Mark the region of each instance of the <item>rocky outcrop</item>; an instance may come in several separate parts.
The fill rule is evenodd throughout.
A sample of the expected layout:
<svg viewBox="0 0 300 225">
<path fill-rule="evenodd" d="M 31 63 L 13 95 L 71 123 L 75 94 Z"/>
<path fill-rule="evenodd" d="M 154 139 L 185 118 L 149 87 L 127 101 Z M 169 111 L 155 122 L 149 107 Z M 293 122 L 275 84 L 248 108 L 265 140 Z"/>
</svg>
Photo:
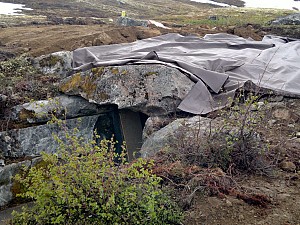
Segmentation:
<svg viewBox="0 0 300 225">
<path fill-rule="evenodd" d="M 211 124 L 212 120 L 208 118 L 204 118 L 199 116 L 195 116 L 189 119 L 187 118 L 177 119 L 168 125 L 154 133 L 149 137 L 146 140 L 143 144 L 141 150 L 141 157 L 147 157 L 152 156 L 159 151 L 170 148 L 172 144 L 176 143 L 179 141 L 183 141 L 187 138 L 196 138 L 195 131 L 198 136 L 204 136 L 209 133 L 209 129 L 211 129 Z"/>
<path fill-rule="evenodd" d="M 45 55 L 38 57 L 33 60 L 34 66 L 44 74 L 58 74 L 63 78 L 67 76 L 72 70 L 72 52 L 68 51 L 63 51 L 59 52 L 56 52 L 51 54 Z"/>
<path fill-rule="evenodd" d="M 295 13 L 297 14 L 287 15 L 289 16 L 279 18 L 271 22 L 271 24 L 276 25 L 300 25 L 300 13 Z"/>
<path fill-rule="evenodd" d="M 178 105 L 191 89 L 194 83 L 177 69 L 161 65 L 134 65 L 114 66 L 93 68 L 84 72 L 77 73 L 63 80 L 60 86 L 61 91 L 69 95 L 79 95 L 91 102 L 96 103 L 100 105 L 111 104 L 117 105 L 119 109 L 129 109 L 144 113 L 149 116 L 166 115 L 177 110 Z"/>
<path fill-rule="evenodd" d="M 20 105 L 13 107 L 11 117 L 10 119 L 17 122 L 35 123 L 43 123 L 47 122 L 52 119 L 53 114 L 54 116 L 60 119 L 70 119 L 85 116 L 89 116 L 104 113 L 112 110 L 112 106 L 103 106 L 99 107 L 95 104 L 89 102 L 81 97 L 73 96 L 62 95 L 51 99 L 31 102 Z"/>
<path fill-rule="evenodd" d="M 18 158 L 26 156 L 39 156 L 42 151 L 49 153 L 53 153 L 57 151 L 58 146 L 57 142 L 53 136 L 53 134 L 57 135 L 62 141 L 66 140 L 65 135 L 67 130 L 72 130 L 76 128 L 80 131 L 76 134 L 78 137 L 82 137 L 86 140 L 91 140 L 93 136 L 94 128 L 99 115 L 95 115 L 97 116 L 81 117 L 79 121 L 78 119 L 73 119 L 67 120 L 65 125 L 60 126 L 56 124 L 48 124 L 36 126 L 15 130 L 11 130 L 4 132 L 0 132 L 0 154 L 4 157 L 14 158 Z"/>
<path fill-rule="evenodd" d="M 116 25 L 123 26 L 140 26 L 147 27 L 148 25 L 148 21 L 144 20 L 138 20 L 127 17 L 119 17 L 116 22 Z"/>
</svg>

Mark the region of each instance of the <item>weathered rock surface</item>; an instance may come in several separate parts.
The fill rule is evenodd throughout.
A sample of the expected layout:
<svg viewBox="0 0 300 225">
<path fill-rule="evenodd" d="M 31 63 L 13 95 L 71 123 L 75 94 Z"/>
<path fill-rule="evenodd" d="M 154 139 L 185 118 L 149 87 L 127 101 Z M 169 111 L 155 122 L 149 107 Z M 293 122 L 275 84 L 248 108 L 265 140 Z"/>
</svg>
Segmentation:
<svg viewBox="0 0 300 225">
<path fill-rule="evenodd" d="M 32 102 L 17 106 L 12 109 L 12 114 L 10 119 L 20 122 L 35 123 L 44 123 L 52 119 L 51 116 L 54 115 L 58 118 L 63 119 L 67 118 L 68 119 L 75 118 L 83 116 L 88 116 L 102 113 L 106 112 L 111 111 L 112 106 L 104 106 L 98 107 L 96 104 L 90 103 L 87 100 L 77 96 L 72 96 L 62 95 L 51 99 Z"/>
<path fill-rule="evenodd" d="M 13 185 L 12 178 L 14 176 L 18 173 L 23 166 L 27 166 L 27 167 L 32 165 L 33 161 L 29 160 L 27 160 L 25 161 L 11 164 L 6 166 L 2 168 L 0 168 L 0 206 L 3 206 L 13 199 L 12 186 Z"/>
<path fill-rule="evenodd" d="M 146 122 L 143 131 L 143 141 L 144 141 L 155 132 L 159 130 L 164 127 L 176 119 L 168 116 L 156 116 L 154 117 L 149 117 Z"/>
<path fill-rule="evenodd" d="M 43 55 L 34 59 L 34 66 L 42 72 L 42 73 L 47 74 L 58 74 L 63 78 L 67 76 L 72 70 L 72 52 L 68 51 L 63 51 L 59 52 L 56 52 L 51 54 L 45 55 Z"/>
<path fill-rule="evenodd" d="M 163 149 L 170 147 L 170 144 L 173 144 L 179 141 L 177 135 L 179 131 L 182 138 L 181 142 L 186 138 L 195 138 L 195 131 L 200 135 L 206 135 L 209 131 L 212 120 L 208 118 L 198 117 L 200 116 L 195 116 L 189 119 L 185 118 L 176 120 L 171 123 L 163 128 L 152 134 L 143 144 L 141 151 L 141 156 L 146 157 L 153 156 L 157 152 Z"/>
<path fill-rule="evenodd" d="M 3 132 L 0 132 L 0 153 L 3 157 L 7 157 L 16 158 L 27 156 L 39 156 L 41 151 L 52 153 L 56 152 L 58 145 L 53 136 L 55 133 L 61 140 L 65 140 L 66 129 L 71 130 L 76 127 L 79 131 L 77 134 L 78 137 L 82 137 L 86 140 L 92 139 L 95 125 L 99 115 L 94 115 L 96 116 L 82 117 L 81 116 L 80 120 L 76 119 L 71 119 L 66 121 L 66 127 L 61 127 L 56 124 L 49 124 L 25 128 L 17 130 L 11 130 Z"/>
<path fill-rule="evenodd" d="M 271 24 L 278 25 L 300 25 L 300 13 L 296 13 L 296 14 L 289 15 L 285 17 L 279 18 L 271 22 Z"/>
<path fill-rule="evenodd" d="M 123 26 L 140 26 L 147 27 L 148 25 L 148 21 L 144 20 L 138 20 L 127 17 L 119 17 L 116 22 L 116 25 Z"/>
<path fill-rule="evenodd" d="M 150 116 L 165 115 L 171 112 L 175 112 L 179 104 L 191 89 L 194 83 L 177 69 L 161 65 L 148 65 L 128 65 L 120 66 L 100 67 L 91 69 L 84 72 L 74 74 L 74 75 L 63 80 L 60 86 L 61 91 L 69 95 L 79 95 L 86 99 L 99 105 L 112 104 L 117 105 L 119 109 L 131 109 L 135 111 L 142 112 Z"/>
</svg>

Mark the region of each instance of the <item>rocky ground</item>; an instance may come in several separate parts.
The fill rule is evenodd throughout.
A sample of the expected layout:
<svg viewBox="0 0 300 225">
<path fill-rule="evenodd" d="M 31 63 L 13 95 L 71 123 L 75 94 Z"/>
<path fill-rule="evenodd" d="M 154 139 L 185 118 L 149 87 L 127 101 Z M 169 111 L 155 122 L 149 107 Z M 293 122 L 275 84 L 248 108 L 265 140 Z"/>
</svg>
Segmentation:
<svg viewBox="0 0 300 225">
<path fill-rule="evenodd" d="M 185 35 L 192 34 L 202 36 L 206 34 L 222 32 L 235 34 L 246 38 L 250 37 L 259 41 L 264 35 L 269 34 L 281 35 L 300 38 L 299 25 L 268 25 L 267 22 L 281 16 L 293 13 L 289 11 L 269 11 L 238 9 L 215 9 L 210 5 L 203 5 L 185 0 L 175 1 L 151 1 L 145 6 L 143 1 L 100 1 L 74 1 L 27 1 L 19 0 L 14 3 L 24 3 L 35 10 L 26 12 L 25 16 L 14 17 L 0 16 L 0 59 L 2 63 L 24 54 L 33 57 L 64 50 L 70 51 L 80 47 L 132 42 L 138 40 L 171 32 L 175 32 Z M 300 103 L 299 99 L 279 98 L 267 101 L 273 102 L 273 112 L 265 117 L 270 123 L 261 132 L 269 146 L 269 153 L 272 163 L 272 174 L 262 175 L 243 173 L 233 173 L 229 170 L 208 171 L 204 172 L 196 168 L 196 174 L 205 174 L 214 180 L 219 185 L 217 191 L 209 189 L 204 192 L 198 191 L 192 194 L 195 189 L 187 189 L 191 173 L 186 171 L 191 167 L 172 161 L 162 167 L 174 168 L 166 171 L 162 169 L 158 173 L 168 178 L 164 181 L 177 195 L 180 202 L 188 199 L 188 205 L 184 207 L 186 211 L 185 224 L 258 224 L 293 225 L 299 224 L 300 218 L 299 210 L 300 206 L 300 159 L 299 155 L 300 145 L 299 130 L 300 113 L 299 111 Z M 0 73 L 0 117 L 0 127 L 1 131 L 20 126 L 3 119 L 5 113 L 10 113 L 10 107 L 27 102 L 31 99 L 37 100 L 55 96 L 58 92 L 57 85 L 59 77 L 42 74 L 32 71 L 26 63 L 18 76 L 8 77 Z M 124 8 L 131 17 L 159 20 L 172 29 L 136 27 L 118 27 L 110 19 L 114 20 Z M 234 181 L 234 185 L 224 187 L 228 177 Z M 218 183 L 221 177 L 224 183 Z M 238 5 L 241 1 L 233 1 Z M 24 80 L 24 70 L 27 74 Z M 8 71 L 15 71 L 14 67 Z M 186 186 L 180 188 L 181 183 Z M 30 76 L 33 72 L 35 77 Z"/>
</svg>

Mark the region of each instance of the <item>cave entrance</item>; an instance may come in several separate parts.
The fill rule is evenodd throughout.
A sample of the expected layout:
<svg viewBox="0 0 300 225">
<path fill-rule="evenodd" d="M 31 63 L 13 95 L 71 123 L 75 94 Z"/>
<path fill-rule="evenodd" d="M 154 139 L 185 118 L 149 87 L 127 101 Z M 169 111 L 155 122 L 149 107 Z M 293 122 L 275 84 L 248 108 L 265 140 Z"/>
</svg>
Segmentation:
<svg viewBox="0 0 300 225">
<path fill-rule="evenodd" d="M 128 161 L 131 161 L 140 155 L 139 152 L 141 148 L 142 144 L 142 133 L 146 120 L 148 116 L 142 113 L 131 111 L 133 110 L 125 109 L 117 110 L 119 109 L 115 109 L 99 116 L 94 128 L 99 136 L 101 137 L 97 139 L 98 144 L 102 139 L 109 139 L 114 136 L 114 139 L 118 142 L 116 145 L 116 152 L 119 153 L 122 151 L 122 145 L 124 141 L 125 143 L 127 153 L 127 157 Z"/>
</svg>

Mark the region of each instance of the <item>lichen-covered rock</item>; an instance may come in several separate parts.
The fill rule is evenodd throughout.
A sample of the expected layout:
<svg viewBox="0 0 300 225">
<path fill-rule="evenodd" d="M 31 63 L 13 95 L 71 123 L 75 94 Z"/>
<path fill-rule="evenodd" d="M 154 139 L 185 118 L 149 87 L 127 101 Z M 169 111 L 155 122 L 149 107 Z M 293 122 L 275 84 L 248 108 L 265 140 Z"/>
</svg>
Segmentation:
<svg viewBox="0 0 300 225">
<path fill-rule="evenodd" d="M 77 96 L 72 96 L 62 95 L 51 99 L 31 102 L 16 106 L 12 108 L 11 119 L 14 121 L 30 123 L 44 123 L 52 119 L 52 115 L 54 115 L 58 118 L 65 119 L 77 118 L 77 117 L 94 115 L 110 111 L 112 110 L 112 106 L 97 106 L 96 104 L 90 103 L 85 99 L 81 97 Z"/>
<path fill-rule="evenodd" d="M 300 13 L 296 13 L 294 14 L 293 14 L 283 17 L 277 19 L 271 22 L 271 24 L 276 25 L 300 25 Z"/>
<path fill-rule="evenodd" d="M 207 134 L 211 128 L 211 119 L 198 116 L 195 116 L 191 118 L 186 118 L 178 119 L 174 121 L 168 125 L 154 133 L 149 137 L 146 140 L 143 144 L 140 152 L 142 157 L 146 157 L 153 156 L 157 152 L 164 149 L 168 148 L 175 143 L 179 141 L 183 141 L 187 138 L 195 138 L 199 136 Z M 177 139 L 179 134 L 181 136 L 181 140 Z"/>
<path fill-rule="evenodd" d="M 96 116 L 82 117 L 79 119 L 81 120 L 75 119 L 66 120 L 66 125 L 62 127 L 56 124 L 49 124 L 31 127 L 15 130 L 11 130 L 3 132 L 0 132 L 0 154 L 4 157 L 8 157 L 17 158 L 27 156 L 39 156 L 41 151 L 52 153 L 57 152 L 58 143 L 54 140 L 53 134 L 56 134 L 60 139 L 65 140 L 66 129 L 71 130 L 76 127 L 79 131 L 77 134 L 78 137 L 82 137 L 86 140 L 92 139 L 96 122 L 99 116 L 100 115 L 94 115 Z"/>
<path fill-rule="evenodd" d="M 74 75 L 63 80 L 60 86 L 61 91 L 69 95 L 80 95 L 84 98 L 90 101 L 101 105 L 110 104 L 115 104 L 121 109 L 130 109 L 144 113 L 150 116 L 165 115 L 171 112 L 175 112 L 179 104 L 191 89 L 194 83 L 177 69 L 161 65 L 148 65 L 128 65 L 120 66 L 100 67 L 74 74 Z"/>
<path fill-rule="evenodd" d="M 46 55 L 41 56 L 34 59 L 34 66 L 42 72 L 42 73 L 47 74 L 58 74 L 63 78 L 67 76 L 72 70 L 72 56 L 73 58 L 72 52 L 68 51 L 60 51 L 62 52 L 57 52 Z"/>
<path fill-rule="evenodd" d="M 25 161 L 11 164 L 4 167 L 0 168 L 0 206 L 3 206 L 7 204 L 13 199 L 14 195 L 14 194 L 12 191 L 13 182 L 12 181 L 12 177 L 16 175 L 20 170 L 23 166 L 30 166 L 32 163 L 32 161 L 28 160 Z"/>
<path fill-rule="evenodd" d="M 116 22 L 116 25 L 121 26 L 140 26 L 147 27 L 148 25 L 148 21 L 144 20 L 138 20 L 127 17 L 119 17 Z"/>
</svg>

